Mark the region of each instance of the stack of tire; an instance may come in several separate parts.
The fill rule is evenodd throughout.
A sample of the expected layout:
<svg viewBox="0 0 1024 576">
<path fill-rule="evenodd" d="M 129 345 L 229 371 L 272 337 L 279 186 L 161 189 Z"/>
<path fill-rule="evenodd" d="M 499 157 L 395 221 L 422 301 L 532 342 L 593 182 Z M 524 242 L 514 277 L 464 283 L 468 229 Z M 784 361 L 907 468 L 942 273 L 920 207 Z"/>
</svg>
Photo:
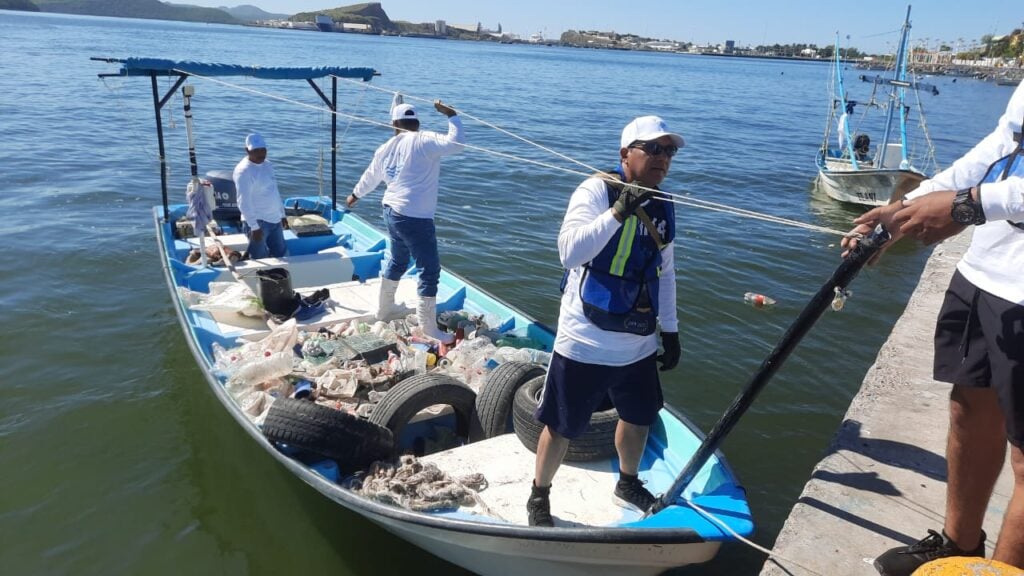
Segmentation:
<svg viewBox="0 0 1024 576">
<path fill-rule="evenodd" d="M 535 452 L 543 426 L 534 417 L 545 379 L 545 368 L 535 363 L 505 362 L 487 376 L 479 397 L 471 388 L 448 374 L 428 372 L 405 379 L 391 388 L 367 419 L 300 399 L 277 399 L 270 409 L 262 427 L 265 438 L 278 445 L 284 445 L 292 452 L 335 460 L 344 473 L 367 468 L 372 462 L 394 458 L 405 426 L 422 410 L 437 404 L 451 407 L 456 422 L 455 435 L 465 443 L 513 432 L 528 449 Z M 591 461 L 610 457 L 615 454 L 614 438 L 618 415 L 614 408 L 604 405 L 593 416 L 585 433 L 569 443 L 565 459 L 571 461 Z"/>
<path fill-rule="evenodd" d="M 545 369 L 537 364 L 517 362 L 507 362 L 500 365 L 489 374 L 476 403 L 476 410 L 484 437 L 488 438 L 514 431 L 524 446 L 536 453 L 539 438 L 544 426 L 534 418 L 546 377 Z M 592 415 L 589 426 L 582 435 L 570 442 L 565 457 L 569 461 L 583 462 L 603 459 L 615 455 L 614 435 L 618 420 L 617 411 L 607 403 Z"/>
</svg>

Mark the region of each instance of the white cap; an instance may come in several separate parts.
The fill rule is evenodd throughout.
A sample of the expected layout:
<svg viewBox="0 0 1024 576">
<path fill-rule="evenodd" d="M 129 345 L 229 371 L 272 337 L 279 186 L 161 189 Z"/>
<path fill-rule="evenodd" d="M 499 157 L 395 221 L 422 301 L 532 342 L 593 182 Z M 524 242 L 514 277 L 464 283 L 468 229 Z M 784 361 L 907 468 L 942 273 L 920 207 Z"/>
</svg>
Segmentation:
<svg viewBox="0 0 1024 576">
<path fill-rule="evenodd" d="M 406 119 L 413 120 L 418 120 L 414 107 L 410 104 L 400 104 L 393 107 L 391 111 L 391 120 L 394 121 Z"/>
<path fill-rule="evenodd" d="M 669 136 L 677 147 L 681 148 L 685 145 L 683 137 L 678 134 L 670 132 L 664 120 L 656 116 L 643 116 L 635 119 L 631 122 L 623 129 L 621 137 L 620 145 L 623 149 L 636 141 L 651 141 L 656 140 L 664 136 Z"/>
<path fill-rule="evenodd" d="M 255 149 L 266 148 L 266 143 L 263 137 L 258 133 L 252 133 L 247 135 L 245 141 L 245 145 L 247 152 Z"/>
</svg>

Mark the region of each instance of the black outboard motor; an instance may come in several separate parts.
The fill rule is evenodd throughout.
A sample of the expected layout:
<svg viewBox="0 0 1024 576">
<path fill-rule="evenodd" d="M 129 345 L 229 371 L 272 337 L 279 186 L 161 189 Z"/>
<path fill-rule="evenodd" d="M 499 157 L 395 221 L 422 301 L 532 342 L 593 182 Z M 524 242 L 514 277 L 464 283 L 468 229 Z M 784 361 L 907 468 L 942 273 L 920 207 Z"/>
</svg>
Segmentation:
<svg viewBox="0 0 1024 576">
<path fill-rule="evenodd" d="M 240 222 L 241 215 L 237 202 L 237 194 L 233 178 L 233 173 L 229 170 L 212 170 L 207 172 L 205 178 L 211 182 L 214 190 L 215 204 L 213 211 L 213 219 L 219 223 L 226 224 L 236 224 Z"/>
</svg>

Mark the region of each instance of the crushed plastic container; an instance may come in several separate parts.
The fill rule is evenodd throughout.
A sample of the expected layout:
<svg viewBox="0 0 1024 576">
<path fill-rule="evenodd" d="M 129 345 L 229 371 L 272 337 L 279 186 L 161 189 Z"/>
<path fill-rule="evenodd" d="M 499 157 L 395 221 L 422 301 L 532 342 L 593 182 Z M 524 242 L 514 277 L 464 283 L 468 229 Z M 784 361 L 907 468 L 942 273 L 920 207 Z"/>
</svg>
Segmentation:
<svg viewBox="0 0 1024 576">
<path fill-rule="evenodd" d="M 748 304 L 752 305 L 753 307 L 760 308 L 771 306 L 776 304 L 776 300 L 761 294 L 750 292 L 746 292 L 744 295 L 744 301 Z"/>
</svg>

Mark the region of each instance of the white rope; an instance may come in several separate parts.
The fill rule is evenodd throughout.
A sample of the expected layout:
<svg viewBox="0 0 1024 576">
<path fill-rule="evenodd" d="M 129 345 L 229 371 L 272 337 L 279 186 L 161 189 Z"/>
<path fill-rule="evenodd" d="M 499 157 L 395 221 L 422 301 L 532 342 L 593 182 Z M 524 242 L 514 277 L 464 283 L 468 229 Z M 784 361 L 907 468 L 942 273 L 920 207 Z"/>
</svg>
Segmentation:
<svg viewBox="0 0 1024 576">
<path fill-rule="evenodd" d="M 818 576 L 826 576 L 818 572 L 791 559 L 776 553 L 740 535 L 736 532 L 725 522 L 709 512 L 705 510 L 691 500 L 687 500 L 686 504 L 711 521 L 719 526 L 739 541 L 767 555 L 772 560 L 779 564 L 780 560 L 798 567 L 811 574 Z"/>
<path fill-rule="evenodd" d="M 595 172 L 600 170 L 581 161 L 575 159 L 543 145 L 520 136 L 462 110 L 457 110 L 460 114 L 477 122 L 532 146 L 576 164 Z M 394 95 L 401 92 L 378 86 L 373 86 L 367 85 L 369 88 Z M 421 97 L 411 96 L 403 93 L 403 98 L 407 98 L 432 104 L 432 101 Z M 359 83 L 355 79 L 340 78 L 341 80 Z"/>
<path fill-rule="evenodd" d="M 680 194 L 657 190 L 649 187 L 635 186 L 640 190 L 656 192 L 667 195 L 672 202 L 687 206 L 726 213 L 804 229 L 846 237 L 850 236 L 859 237 L 860 235 L 785 218 L 687 197 Z M 331 111 L 321 106 L 310 104 L 282 96 L 235 84 L 214 78 L 195 74 L 190 74 L 194 77 L 255 94 L 319 111 L 323 111 L 349 119 L 394 130 L 401 130 L 390 124 L 338 111 Z M 559 166 L 538 160 L 534 160 L 470 144 L 461 144 L 465 148 L 494 156 L 534 165 L 583 177 L 601 177 L 596 174 L 576 170 Z M 578 161 L 570 159 L 577 164 L 584 166 L 596 173 L 603 172 Z M 610 176 L 605 181 L 616 181 Z M 418 101 L 424 99 L 409 96 Z M 531 144 L 546 149 L 538 144 Z M 516 137 L 528 142 L 525 138 Z"/>
</svg>

